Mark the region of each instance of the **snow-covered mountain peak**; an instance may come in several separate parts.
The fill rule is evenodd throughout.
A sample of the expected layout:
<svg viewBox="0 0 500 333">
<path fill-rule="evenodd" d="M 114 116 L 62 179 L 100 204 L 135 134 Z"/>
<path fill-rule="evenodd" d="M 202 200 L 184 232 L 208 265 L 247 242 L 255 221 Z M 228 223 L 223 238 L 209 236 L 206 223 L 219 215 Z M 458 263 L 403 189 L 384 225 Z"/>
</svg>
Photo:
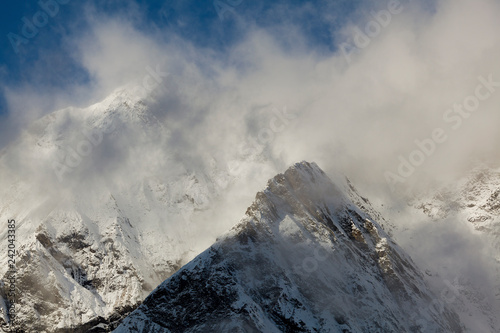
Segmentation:
<svg viewBox="0 0 500 333">
<path fill-rule="evenodd" d="M 421 210 L 430 217 L 437 220 L 452 217 L 458 217 L 471 223 L 476 230 L 485 232 L 497 238 L 500 234 L 499 228 L 500 218 L 500 168 L 494 168 L 481 164 L 474 168 L 465 175 L 454 182 L 450 184 L 446 184 L 439 188 L 419 197 L 412 203 L 414 207 Z M 500 250 L 500 240 L 498 247 Z"/>
<path fill-rule="evenodd" d="M 146 104 L 151 95 L 147 94 L 140 94 L 136 85 L 128 84 L 117 88 L 114 90 L 102 100 L 97 102 L 89 107 L 89 109 L 98 109 L 102 110 L 119 107 L 121 105 L 126 105 L 132 108 L 136 108 L 137 106 Z"/>
<path fill-rule="evenodd" d="M 267 224 L 271 228 L 276 227 L 276 221 L 286 221 L 288 216 L 294 216 L 304 223 L 304 228 L 319 228 L 309 223 L 320 223 L 322 228 L 327 228 L 333 231 L 335 237 L 342 235 L 354 239 L 364 239 L 360 230 L 378 229 L 376 240 L 370 241 L 375 243 L 387 235 L 382 226 L 373 219 L 384 221 L 367 199 L 360 196 L 347 178 L 337 179 L 334 183 L 316 164 L 303 161 L 292 166 L 283 173 L 277 175 L 268 181 L 266 189 L 257 193 L 255 200 L 246 212 L 247 220 Z M 279 224 L 276 232 L 280 233 L 285 229 Z M 241 228 L 243 224 L 239 224 L 235 229 Z"/>
<path fill-rule="evenodd" d="M 251 206 L 247 212 L 248 215 L 256 214 L 260 212 L 264 203 L 270 208 L 275 210 L 288 211 L 294 213 L 298 213 L 304 210 L 304 205 L 309 210 L 313 210 L 322 203 L 329 202 L 338 206 L 346 202 L 344 194 L 324 173 L 315 163 L 301 162 L 295 164 L 283 173 L 277 175 L 268 182 L 267 187 L 264 191 L 257 193 L 255 203 Z"/>
<path fill-rule="evenodd" d="M 133 90 L 120 88 L 98 103 L 84 108 L 71 107 L 53 112 L 39 120 L 0 154 L 0 173 L 2 177 L 0 217 L 4 220 L 15 219 L 17 227 L 16 236 L 19 255 L 18 273 L 19 305 L 18 318 L 34 331 L 43 332 L 78 328 L 84 331 L 86 326 L 113 321 L 136 306 L 158 284 L 215 240 L 215 233 L 199 236 L 206 220 L 199 218 L 196 224 L 191 222 L 214 202 L 219 193 L 210 189 L 217 189 L 216 179 L 201 173 L 196 174 L 172 154 L 169 122 L 157 119 L 150 107 L 142 98 L 136 98 Z M 0 275 L 5 278 L 7 267 L 7 252 L 0 254 Z M 56 290 L 50 298 L 39 290 Z M 7 228 L 0 233 L 0 239 L 7 240 Z"/>
<path fill-rule="evenodd" d="M 314 163 L 301 162 L 271 179 L 266 189 L 260 192 L 242 220 L 212 246 L 178 271 L 152 292 L 138 309 L 131 314 L 115 332 L 123 332 L 334 332 L 463 332 L 458 317 L 444 306 L 429 306 L 435 297 L 429 292 L 421 274 L 410 259 L 385 233 L 368 212 L 369 203 L 364 201 L 365 208 L 358 207 L 351 198 L 355 199 L 354 190 L 341 190 L 343 186 L 334 184 Z"/>
</svg>

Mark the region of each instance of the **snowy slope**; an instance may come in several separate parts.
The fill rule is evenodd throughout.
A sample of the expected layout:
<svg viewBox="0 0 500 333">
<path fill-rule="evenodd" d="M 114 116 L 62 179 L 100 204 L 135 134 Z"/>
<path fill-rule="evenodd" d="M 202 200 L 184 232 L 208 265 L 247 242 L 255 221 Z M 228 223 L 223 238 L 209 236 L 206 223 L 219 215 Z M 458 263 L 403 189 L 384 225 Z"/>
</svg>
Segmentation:
<svg viewBox="0 0 500 333">
<path fill-rule="evenodd" d="M 15 142 L 0 153 L 0 220 L 16 219 L 16 244 L 19 255 L 17 261 L 18 318 L 30 331 L 51 332 L 67 330 L 84 332 L 91 326 L 113 322 L 134 308 L 161 282 L 215 241 L 216 237 L 233 225 L 217 213 L 221 192 L 229 194 L 236 177 L 207 156 L 205 165 L 198 167 L 180 158 L 171 148 L 179 138 L 177 124 L 173 119 L 158 119 L 150 107 L 151 101 L 138 98 L 124 89 L 119 89 L 103 101 L 84 109 L 70 108 L 55 112 L 39 120 Z M 247 161 L 241 165 L 247 168 L 236 176 L 243 177 L 254 168 L 265 170 L 259 162 Z M 7 252 L 0 250 L 0 277 L 4 277 L 7 267 Z M 0 241 L 6 245 L 8 228 L 0 228 Z M 4 307 L 0 320 L 8 321 Z M 0 294 L 2 301 L 6 300 L 4 289 Z M 215 226 L 209 218 L 219 221 Z"/>
<path fill-rule="evenodd" d="M 429 190 L 413 199 L 411 203 L 413 208 L 432 220 L 428 225 L 426 234 L 437 230 L 435 240 L 446 239 L 446 235 L 439 236 L 439 232 L 445 232 L 450 235 L 459 235 L 464 239 L 456 242 L 450 241 L 447 249 L 456 252 L 453 267 L 445 267 L 444 263 L 441 268 L 436 268 L 432 278 L 443 285 L 437 289 L 450 289 L 442 284 L 443 278 L 437 278 L 436 275 L 443 275 L 446 271 L 452 272 L 454 288 L 450 304 L 460 315 L 463 320 L 471 319 L 471 324 L 466 323 L 471 332 L 482 330 L 486 332 L 499 332 L 500 325 L 500 267 L 500 169 L 482 163 L 454 182 Z M 462 251 L 463 262 L 459 261 L 460 251 Z M 456 233 L 454 229 L 462 230 L 462 234 Z M 421 227 L 426 224 L 420 223 Z"/>
<path fill-rule="evenodd" d="M 212 246 L 178 271 L 153 291 L 138 309 L 128 316 L 115 332 L 386 332 L 461 332 L 462 328 L 457 315 L 452 312 L 429 291 L 421 274 L 408 256 L 390 239 L 370 213 L 374 211 L 367 200 L 359 197 L 350 183 L 339 181 L 334 184 L 315 164 L 301 162 L 270 180 L 266 189 L 258 194 L 242 220 Z"/>
<path fill-rule="evenodd" d="M 0 220 L 17 219 L 16 244 L 19 255 L 17 259 L 17 286 L 19 319 L 27 328 L 39 332 L 84 332 L 95 326 L 114 328 L 121 318 L 137 307 L 155 287 L 212 244 L 220 234 L 231 228 L 251 201 L 260 184 L 276 173 L 276 166 L 270 166 L 262 156 L 242 156 L 231 150 L 239 145 L 235 142 L 222 150 L 230 152 L 230 160 L 219 161 L 210 156 L 204 156 L 200 147 L 200 157 L 186 156 L 174 149 L 184 137 L 194 134 L 182 132 L 187 125 L 167 111 L 164 118 L 158 119 L 151 97 L 139 97 L 119 88 L 105 100 L 84 109 L 72 108 L 57 111 L 37 121 L 12 144 L 0 152 Z M 494 236 L 498 234 L 494 192 L 499 179 L 483 184 L 488 189 L 482 189 L 474 207 L 463 205 L 478 228 Z M 348 202 L 369 215 L 389 232 L 396 227 L 374 210 L 367 198 L 361 197 L 350 183 L 342 181 L 342 192 Z M 7 321 L 5 287 L 0 292 L 0 323 Z M 448 202 L 431 199 L 428 208 L 434 211 L 447 211 Z M 0 278 L 4 280 L 7 267 L 7 251 L 0 251 Z M 0 242 L 7 245 L 7 228 L 0 228 Z M 238 165 L 236 174 L 228 165 Z M 489 317 L 495 310 L 485 309 Z"/>
<path fill-rule="evenodd" d="M 492 237 L 499 252 L 498 257 L 500 261 L 500 169 L 491 168 L 485 165 L 474 168 L 466 175 L 453 184 L 449 184 L 437 190 L 431 190 L 414 201 L 413 204 L 416 208 L 421 210 L 430 217 L 436 220 L 444 219 L 453 216 L 466 220 L 472 224 L 476 230 L 481 231 Z"/>
</svg>

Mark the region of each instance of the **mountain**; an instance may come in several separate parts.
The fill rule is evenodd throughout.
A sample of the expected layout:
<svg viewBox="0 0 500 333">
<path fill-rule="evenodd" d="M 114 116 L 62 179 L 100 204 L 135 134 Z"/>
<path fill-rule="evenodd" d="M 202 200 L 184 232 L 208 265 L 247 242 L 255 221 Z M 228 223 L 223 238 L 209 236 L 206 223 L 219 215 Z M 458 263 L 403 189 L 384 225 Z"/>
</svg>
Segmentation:
<svg viewBox="0 0 500 333">
<path fill-rule="evenodd" d="M 472 320 L 471 324 L 466 324 L 471 331 L 499 332 L 500 326 L 500 319 L 498 315 L 500 307 L 500 169 L 491 163 L 481 163 L 451 182 L 437 185 L 418 195 L 411 200 L 410 204 L 413 209 L 422 213 L 420 220 L 430 219 L 423 233 L 412 237 L 419 240 L 419 236 L 427 237 L 431 233 L 437 235 L 430 242 L 441 242 L 449 250 L 445 252 L 448 258 L 442 258 L 440 268 L 436 266 L 434 274 L 443 275 L 446 271 L 451 272 L 449 281 L 454 280 L 454 294 L 450 306 L 459 314 L 463 321 Z M 417 240 L 413 250 L 405 243 L 405 247 L 415 258 L 422 245 L 422 241 Z M 462 231 L 455 233 L 455 228 Z"/>
<path fill-rule="evenodd" d="M 154 101 L 137 97 L 126 89 L 119 89 L 102 101 L 85 108 L 68 108 L 51 113 L 36 122 L 0 153 L 0 221 L 16 219 L 16 261 L 17 319 L 31 332 L 84 332 L 97 325 L 114 327 L 119 319 L 137 307 L 156 286 L 215 241 L 217 236 L 232 226 L 232 220 L 218 214 L 222 192 L 231 196 L 231 188 L 238 188 L 237 178 L 244 178 L 247 172 L 255 174 L 252 168 L 263 171 L 262 163 L 254 159 L 242 160 L 239 174 L 233 174 L 209 156 L 200 163 L 174 148 L 193 134 L 178 129 L 185 127 L 174 113 L 166 109 L 164 119 L 154 112 Z M 7 299 L 7 251 L 0 251 L 0 274 L 2 285 L 0 292 L 0 322 L 8 322 L 7 310 L 11 307 Z M 0 228 L 0 240 L 7 245 L 7 228 Z"/>
<path fill-rule="evenodd" d="M 207 116 L 204 108 L 185 117 L 178 112 L 185 107 L 172 100 L 158 102 L 151 96 L 139 97 L 127 88 L 117 90 L 100 102 L 85 108 L 71 107 L 54 112 L 38 120 L 0 153 L 0 221 L 16 219 L 16 285 L 18 321 L 29 331 L 44 332 L 71 332 L 104 331 L 113 329 L 161 283 L 215 242 L 216 238 L 231 228 L 251 202 L 260 185 L 285 167 L 269 163 L 265 146 L 253 150 L 247 145 L 253 141 L 241 134 L 223 146 L 197 125 L 199 117 L 221 119 Z M 403 220 L 385 218 L 374 209 L 367 199 L 358 194 L 351 182 L 342 180 L 342 197 L 373 222 L 382 239 L 390 239 L 391 233 Z M 7 274 L 8 251 L 0 251 L 0 324 L 8 323 L 9 308 Z M 487 211 L 477 211 L 492 217 L 480 225 L 490 230 L 496 224 L 494 202 Z M 0 228 L 0 241 L 7 245 L 8 228 Z M 422 203 L 446 207 L 430 195 Z M 493 194 L 495 186 L 491 182 L 491 193 L 486 191 L 481 196 L 486 202 Z M 322 249 L 313 249 L 312 258 L 321 257 Z M 304 257 L 297 267 L 310 265 L 311 261 Z M 210 155 L 210 151 L 225 151 L 226 155 Z M 259 124 L 266 122 L 265 114 L 261 112 Z M 344 237 L 335 234 L 337 246 Z M 300 257 L 305 249 L 292 250 Z M 484 309 L 491 318 L 496 311 Z M 349 234 L 340 227 L 335 233 Z M 355 226 L 363 233 L 362 223 Z M 417 324 L 423 319 L 414 319 Z"/>
<path fill-rule="evenodd" d="M 136 310 L 134 310 L 114 332 L 337 332 L 462 332 L 463 328 L 457 314 L 448 309 L 446 303 L 428 289 L 422 274 L 409 257 L 391 238 L 374 218 L 374 211 L 369 201 L 359 196 L 347 181 L 339 180 L 334 182 L 314 163 L 301 162 L 270 180 L 265 190 L 258 193 L 242 220 L 214 244 L 157 287 Z"/>
<path fill-rule="evenodd" d="M 489 235 L 494 242 L 495 246 L 498 250 L 498 260 L 500 260 L 500 168 L 496 168 L 483 164 L 474 168 L 459 180 L 436 189 L 432 189 L 413 200 L 412 204 L 416 208 L 422 211 L 431 218 L 435 220 L 440 220 L 445 219 L 451 216 L 456 216 L 471 223 L 476 230 Z"/>
</svg>

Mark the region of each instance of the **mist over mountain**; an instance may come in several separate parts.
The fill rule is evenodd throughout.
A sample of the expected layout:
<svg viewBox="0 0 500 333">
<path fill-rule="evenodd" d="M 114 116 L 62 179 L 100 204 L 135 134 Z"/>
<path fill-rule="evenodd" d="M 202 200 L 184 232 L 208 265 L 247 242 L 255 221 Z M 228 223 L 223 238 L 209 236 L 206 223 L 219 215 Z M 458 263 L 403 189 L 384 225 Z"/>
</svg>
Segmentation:
<svg viewBox="0 0 500 333">
<path fill-rule="evenodd" d="M 104 1 L 70 2 L 46 0 L 14 4 L 23 10 L 4 10 L 5 39 L 0 46 L 0 221 L 16 220 L 19 315 L 38 332 L 87 330 L 100 325 L 111 330 L 161 284 L 169 287 L 171 275 L 197 260 L 212 260 L 205 250 L 223 245 L 216 239 L 236 225 L 265 183 L 299 161 L 315 161 L 337 185 L 347 176 L 360 197 L 353 204 L 361 210 L 365 197 L 372 205 L 366 217 L 386 230 L 382 236 L 398 244 L 416 272 L 423 293 L 444 302 L 467 332 L 498 332 L 499 256 L 498 139 L 500 89 L 498 0 L 364 1 L 214 1 Z M 3 322 L 9 322 L 6 283 L 0 300 Z M 0 276 L 5 284 L 9 252 L 0 253 Z M 370 281 L 379 273 L 356 266 Z M 9 228 L 1 228 L 0 241 L 7 246 Z M 27 40 L 13 48 L 11 33 Z M 395 320 L 390 329 L 412 330 Z M 321 322 L 303 321 L 306 327 L 319 329 Z M 437 313 L 427 309 L 421 314 L 426 321 Z M 314 310 L 307 308 L 312 317 L 323 318 Z M 364 221 L 353 223 L 362 229 Z M 239 277 L 235 285 L 245 285 Z M 278 269 L 288 272 L 287 264 Z"/>
<path fill-rule="evenodd" d="M 409 258 L 387 235 L 368 213 L 372 208 L 369 201 L 359 196 L 347 183 L 334 185 L 317 165 L 301 162 L 270 180 L 266 189 L 258 194 L 241 221 L 213 245 L 153 291 L 137 310 L 125 319 L 115 332 L 302 332 L 463 332 L 458 315 L 434 300 L 438 297 L 429 292 L 421 274 Z"/>
</svg>

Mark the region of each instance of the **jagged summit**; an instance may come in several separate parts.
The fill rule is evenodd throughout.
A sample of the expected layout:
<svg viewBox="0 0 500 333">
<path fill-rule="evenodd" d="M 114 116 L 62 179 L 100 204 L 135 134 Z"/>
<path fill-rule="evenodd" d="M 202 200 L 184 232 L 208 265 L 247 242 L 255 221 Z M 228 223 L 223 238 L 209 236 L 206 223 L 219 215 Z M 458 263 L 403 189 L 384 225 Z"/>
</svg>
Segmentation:
<svg viewBox="0 0 500 333">
<path fill-rule="evenodd" d="M 307 211 L 315 210 L 318 205 L 330 202 L 338 206 L 346 203 L 346 198 L 343 192 L 336 186 L 331 181 L 325 173 L 314 163 L 309 163 L 304 161 L 295 164 L 283 173 L 277 175 L 269 181 L 265 190 L 257 193 L 255 202 L 248 208 L 247 215 L 252 216 L 263 213 L 262 209 L 265 209 L 267 213 L 272 213 L 276 214 L 279 207 L 281 211 L 296 213 Z M 271 215 L 266 217 L 276 218 Z"/>
<path fill-rule="evenodd" d="M 331 231 L 335 238 L 340 236 L 352 239 L 364 239 L 361 229 L 366 231 L 365 225 L 369 225 L 369 229 L 376 228 L 381 237 L 388 237 L 383 228 L 375 219 L 381 219 L 380 214 L 375 211 L 368 200 L 360 196 L 346 177 L 334 183 L 316 163 L 303 161 L 293 165 L 283 173 L 277 175 L 268 181 L 266 189 L 257 193 L 255 200 L 246 212 L 246 219 L 252 223 L 264 223 L 271 227 L 277 225 L 279 229 L 275 232 L 280 233 L 279 222 L 287 221 L 287 217 L 292 216 L 299 218 L 305 223 L 304 228 L 311 228 L 313 223 L 322 224 L 321 228 L 326 228 Z M 241 223 L 233 229 L 245 228 L 249 224 Z M 369 241 L 373 246 L 373 242 L 369 236 L 365 241 Z"/>
<path fill-rule="evenodd" d="M 344 191 L 344 185 L 335 185 L 315 163 L 300 162 L 271 179 L 266 189 L 258 193 L 254 202 L 248 209 L 244 218 L 213 245 L 156 288 L 136 310 L 117 328 L 116 332 L 368 332 L 463 332 L 457 316 L 445 307 L 430 306 L 435 297 L 427 288 L 420 273 L 411 260 L 386 234 L 369 214 L 368 202 L 361 208 L 355 204 L 354 189 Z"/>
<path fill-rule="evenodd" d="M 316 163 L 302 162 L 293 165 L 283 173 L 277 175 L 268 181 L 266 189 L 257 193 L 255 200 L 246 212 L 246 220 L 252 223 L 264 223 L 271 227 L 285 220 L 290 216 L 296 217 L 305 223 L 304 227 L 308 229 L 313 221 L 332 231 L 335 236 L 362 237 L 357 231 L 364 229 L 364 223 L 375 224 L 382 234 L 386 236 L 380 225 L 374 221 L 370 214 L 373 209 L 369 210 L 364 206 L 359 207 L 354 203 L 360 201 L 352 185 L 336 184 L 323 172 Z M 245 224 L 241 223 L 235 227 L 236 230 L 244 228 Z"/>
</svg>

